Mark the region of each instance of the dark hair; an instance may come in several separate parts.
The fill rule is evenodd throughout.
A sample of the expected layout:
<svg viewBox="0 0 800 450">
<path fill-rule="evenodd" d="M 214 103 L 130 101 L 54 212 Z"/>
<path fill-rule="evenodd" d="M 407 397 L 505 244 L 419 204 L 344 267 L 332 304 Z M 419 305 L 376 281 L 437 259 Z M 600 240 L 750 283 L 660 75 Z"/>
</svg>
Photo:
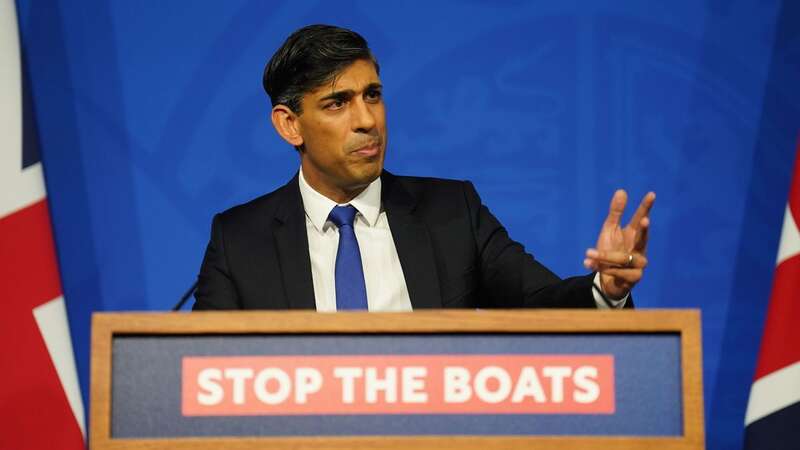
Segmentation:
<svg viewBox="0 0 800 450">
<path fill-rule="evenodd" d="M 379 72 L 379 65 L 371 52 L 365 39 L 354 31 L 330 25 L 310 25 L 293 32 L 272 57 L 265 68 L 263 76 L 263 86 L 273 105 L 284 104 L 297 114 L 302 113 L 301 100 L 306 93 L 324 84 L 332 81 L 343 70 L 357 60 L 369 60 L 374 64 L 376 72 Z"/>
</svg>

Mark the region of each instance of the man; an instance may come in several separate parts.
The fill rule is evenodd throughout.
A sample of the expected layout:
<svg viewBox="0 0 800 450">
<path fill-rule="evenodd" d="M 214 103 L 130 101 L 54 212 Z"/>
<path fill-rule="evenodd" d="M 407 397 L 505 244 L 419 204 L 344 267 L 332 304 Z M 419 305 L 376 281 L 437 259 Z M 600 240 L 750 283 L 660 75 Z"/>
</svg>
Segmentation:
<svg viewBox="0 0 800 450">
<path fill-rule="evenodd" d="M 470 182 L 396 176 L 383 169 L 388 137 L 378 64 L 361 35 L 346 29 L 315 24 L 295 31 L 270 59 L 262 80 L 273 105 L 271 116 L 273 127 L 300 155 L 300 170 L 290 182 L 273 192 L 215 216 L 208 248 L 201 268 L 194 309 L 288 309 L 402 311 L 425 308 L 554 307 L 633 307 L 628 291 L 641 279 L 646 263 L 648 215 L 656 195 L 647 194 L 627 227 L 619 227 L 626 200 L 625 191 L 616 191 L 595 248 L 587 250 L 584 265 L 597 273 L 561 280 L 515 243 L 483 204 Z"/>
</svg>

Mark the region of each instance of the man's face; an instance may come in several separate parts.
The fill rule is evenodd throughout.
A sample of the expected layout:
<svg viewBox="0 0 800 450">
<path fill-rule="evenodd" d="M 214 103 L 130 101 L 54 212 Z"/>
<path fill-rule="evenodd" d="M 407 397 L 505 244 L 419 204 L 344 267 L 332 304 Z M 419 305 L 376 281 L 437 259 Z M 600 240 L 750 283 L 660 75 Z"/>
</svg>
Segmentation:
<svg viewBox="0 0 800 450">
<path fill-rule="evenodd" d="M 356 193 L 376 179 L 382 171 L 386 145 L 386 134 L 385 113 L 380 80 L 371 61 L 360 60 L 345 68 L 331 83 L 321 86 L 302 97 L 302 113 L 297 118 L 298 129 L 305 150 L 301 152 L 301 163 L 304 176 L 311 186 L 323 194 L 337 201 Z"/>
</svg>

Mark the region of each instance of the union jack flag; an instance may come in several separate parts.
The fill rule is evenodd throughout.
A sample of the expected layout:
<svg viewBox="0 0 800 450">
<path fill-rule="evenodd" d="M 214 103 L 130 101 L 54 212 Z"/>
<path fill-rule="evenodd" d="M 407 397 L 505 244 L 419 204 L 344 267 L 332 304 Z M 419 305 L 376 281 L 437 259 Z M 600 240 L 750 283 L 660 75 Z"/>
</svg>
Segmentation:
<svg viewBox="0 0 800 450">
<path fill-rule="evenodd" d="M 0 308 L 0 433 L 0 449 L 84 449 L 84 415 L 57 263 L 34 118 L 19 43 L 15 5 L 14 0 L 0 0 L 0 141 Z"/>
<path fill-rule="evenodd" d="M 745 448 L 754 450 L 771 449 L 800 449 L 800 232 L 797 227 L 800 222 L 800 146 L 799 142 L 795 161 L 793 179 L 786 208 L 768 312 L 754 381 L 751 388 L 745 421 Z"/>
</svg>

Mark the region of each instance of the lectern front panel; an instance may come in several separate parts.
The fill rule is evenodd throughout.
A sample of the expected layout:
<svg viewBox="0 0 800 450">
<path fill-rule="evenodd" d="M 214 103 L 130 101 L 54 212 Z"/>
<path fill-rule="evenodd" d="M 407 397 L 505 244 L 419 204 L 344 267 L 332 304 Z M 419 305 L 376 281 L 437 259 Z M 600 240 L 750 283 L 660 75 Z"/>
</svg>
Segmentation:
<svg viewBox="0 0 800 450">
<path fill-rule="evenodd" d="M 90 448 L 100 450 L 319 449 L 467 449 L 476 450 L 557 448 L 561 450 L 642 449 L 685 450 L 704 448 L 700 322 L 698 311 L 627 311 L 522 310 L 446 311 L 402 313 L 226 312 L 96 314 L 93 319 Z"/>
<path fill-rule="evenodd" d="M 678 334 L 591 334 L 575 335 L 535 334 L 426 335 L 412 334 L 331 335 L 115 336 L 113 344 L 112 437 L 137 438 L 203 436 L 493 435 L 608 435 L 681 436 L 682 430 L 680 361 L 680 340 Z"/>
</svg>

